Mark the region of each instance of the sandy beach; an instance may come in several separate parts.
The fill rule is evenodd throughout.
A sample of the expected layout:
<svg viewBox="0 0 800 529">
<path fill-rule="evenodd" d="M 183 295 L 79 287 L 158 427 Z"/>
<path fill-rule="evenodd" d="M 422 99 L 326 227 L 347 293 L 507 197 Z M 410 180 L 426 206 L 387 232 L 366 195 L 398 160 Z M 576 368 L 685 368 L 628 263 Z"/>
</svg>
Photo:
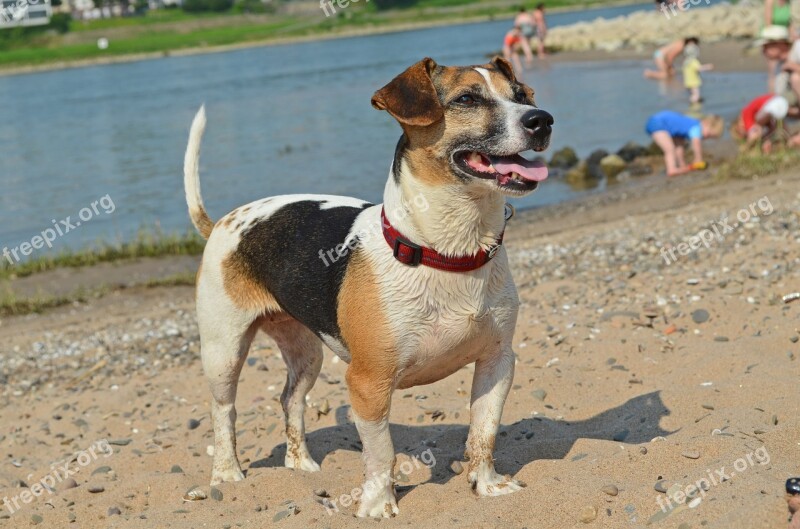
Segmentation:
<svg viewBox="0 0 800 529">
<path fill-rule="evenodd" d="M 506 405 L 495 455 L 498 469 L 528 483 L 523 491 L 502 498 L 478 499 L 470 490 L 461 464 L 467 428 L 471 365 L 437 384 L 396 392 L 391 418 L 398 463 L 399 518 L 380 522 L 381 527 L 594 527 L 767 528 L 786 527 L 785 479 L 800 472 L 800 424 L 797 386 L 800 327 L 800 301 L 785 304 L 780 297 L 800 290 L 800 175 L 795 171 L 755 180 L 715 183 L 709 173 L 668 181 L 656 176 L 575 202 L 520 213 L 510 223 L 507 246 L 522 304 L 514 345 L 518 356 L 515 383 Z M 375 521 L 356 519 L 346 497 L 361 481 L 360 443 L 350 417 L 343 365 L 327 350 L 322 375 L 308 398 L 309 449 L 323 469 L 316 475 L 282 468 L 285 446 L 279 396 L 286 373 L 275 345 L 263 335 L 257 339 L 244 370 L 238 396 L 238 444 L 247 479 L 209 489 L 212 437 L 209 396 L 200 366 L 192 287 L 116 288 L 139 279 L 195 269 L 196 257 L 110 264 L 90 269 L 58 270 L 11 282 L 31 292 L 55 285 L 105 282 L 115 287 L 103 297 L 34 315 L 3 318 L 0 322 L 0 448 L 0 498 L 8 498 L 0 516 L 0 527 L 161 528 L 374 527 Z M 683 254 L 693 236 L 716 228 L 722 236 Z M 196 487 L 208 498 L 185 502 L 184 495 Z M 336 502 L 338 510 L 324 507 L 322 496 Z M 52 493 L 35 484 L 52 485 Z"/>
</svg>

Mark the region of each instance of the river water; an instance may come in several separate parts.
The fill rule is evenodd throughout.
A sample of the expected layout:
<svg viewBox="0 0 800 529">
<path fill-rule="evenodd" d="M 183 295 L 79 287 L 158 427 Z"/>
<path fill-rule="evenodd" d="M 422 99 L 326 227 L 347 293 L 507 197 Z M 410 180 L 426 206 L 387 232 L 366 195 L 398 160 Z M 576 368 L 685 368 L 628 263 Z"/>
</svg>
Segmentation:
<svg viewBox="0 0 800 529">
<path fill-rule="evenodd" d="M 90 219 L 55 241 L 53 250 L 82 247 L 98 240 L 115 241 L 129 239 L 138 229 L 159 227 L 167 231 L 184 231 L 189 226 L 182 186 L 182 163 L 189 123 L 201 102 L 207 105 L 208 127 L 203 146 L 201 172 L 205 202 L 214 219 L 240 204 L 268 195 L 307 192 L 351 195 L 379 202 L 400 128 L 388 115 L 370 108 L 371 94 L 412 63 L 427 55 L 445 65 L 485 63 L 490 52 L 498 49 L 510 22 L 506 20 L 368 36 L 56 71 L 0 78 L 0 97 L 6 103 L 0 125 L 0 246 L 15 247 L 69 215 L 74 223 L 80 211 L 107 194 L 115 207 L 95 207 Z M 524 78 L 536 91 L 538 104 L 556 116 L 553 148 L 571 145 L 584 155 L 597 148 L 616 149 L 630 140 L 645 142 L 643 127 L 648 115 L 664 108 L 686 110 L 686 97 L 678 86 L 665 91 L 642 78 L 643 61 L 539 64 Z M 706 110 L 732 117 L 747 97 L 761 92 L 765 80 L 756 73 L 711 73 L 705 75 Z M 532 207 L 571 199 L 581 194 L 556 179 L 547 182 L 532 196 L 514 203 L 519 207 Z M 648 4 L 549 15 L 551 26 L 615 16 L 653 7 Z"/>
</svg>

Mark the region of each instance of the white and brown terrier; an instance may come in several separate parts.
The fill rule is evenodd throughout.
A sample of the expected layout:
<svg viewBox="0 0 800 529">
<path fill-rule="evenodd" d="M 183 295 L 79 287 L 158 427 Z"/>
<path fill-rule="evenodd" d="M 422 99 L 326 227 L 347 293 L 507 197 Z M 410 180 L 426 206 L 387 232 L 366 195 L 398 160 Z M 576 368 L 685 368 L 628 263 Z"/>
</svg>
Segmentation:
<svg viewBox="0 0 800 529">
<path fill-rule="evenodd" d="M 201 196 L 198 169 L 200 145 L 207 119 L 201 107 L 192 124 L 185 160 L 185 190 L 192 222 L 207 241 L 197 281 L 197 308 L 203 368 L 211 387 L 215 448 L 211 484 L 244 479 L 235 448 L 235 400 L 240 372 L 255 334 L 260 328 L 275 340 L 289 369 L 281 400 L 286 419 L 287 448 L 285 466 L 310 471 L 321 470 L 306 448 L 304 425 L 305 397 L 316 381 L 323 361 L 323 343 L 349 365 L 346 374 L 354 421 L 362 441 L 367 480 L 357 514 L 363 517 L 391 517 L 398 513 L 392 478 L 395 456 L 389 429 L 389 412 L 393 390 L 433 383 L 475 362 L 466 453 L 469 460 L 468 480 L 481 497 L 517 492 L 523 484 L 495 471 L 492 456 L 504 403 L 512 383 L 515 360 L 512 343 L 519 303 L 502 240 L 506 222 L 505 197 L 525 196 L 547 177 L 547 167 L 519 156 L 524 150 L 544 151 L 549 145 L 553 118 L 534 104 L 533 91 L 517 80 L 509 63 L 498 58 L 483 66 L 445 67 L 428 58 L 416 63 L 374 94 L 371 105 L 392 115 L 403 128 L 381 204 L 375 205 L 353 198 L 319 195 L 291 195 L 266 198 L 238 208 L 215 223 L 207 215 Z M 330 247 L 337 250 L 330 260 L 321 258 Z M 376 487 L 374 476 L 387 476 Z M 417 206 L 424 196 L 425 211 Z"/>
</svg>

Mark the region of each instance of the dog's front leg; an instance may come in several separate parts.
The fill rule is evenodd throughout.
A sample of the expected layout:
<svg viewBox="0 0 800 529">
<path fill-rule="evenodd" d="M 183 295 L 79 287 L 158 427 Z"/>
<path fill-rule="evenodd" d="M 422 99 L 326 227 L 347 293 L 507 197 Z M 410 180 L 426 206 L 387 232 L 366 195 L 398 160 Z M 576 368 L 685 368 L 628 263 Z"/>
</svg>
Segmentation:
<svg viewBox="0 0 800 529">
<path fill-rule="evenodd" d="M 347 378 L 353 410 L 353 417 L 363 445 L 363 458 L 365 466 L 365 481 L 361 492 L 360 505 L 357 513 L 359 517 L 393 517 L 399 513 L 394 491 L 393 472 L 395 461 L 395 454 L 389 428 L 389 410 L 393 384 L 393 380 L 374 380 L 374 373 L 360 374 L 355 361 L 348 369 Z"/>
<path fill-rule="evenodd" d="M 493 454 L 496 437 L 499 427 L 504 404 L 513 380 L 515 356 L 510 346 L 506 346 L 495 353 L 480 359 L 476 362 L 471 398 L 471 416 L 466 455 L 469 459 L 469 480 L 477 494 L 481 496 L 494 496 L 512 493 L 521 489 L 523 485 L 510 477 L 497 474 L 494 467 Z"/>
</svg>

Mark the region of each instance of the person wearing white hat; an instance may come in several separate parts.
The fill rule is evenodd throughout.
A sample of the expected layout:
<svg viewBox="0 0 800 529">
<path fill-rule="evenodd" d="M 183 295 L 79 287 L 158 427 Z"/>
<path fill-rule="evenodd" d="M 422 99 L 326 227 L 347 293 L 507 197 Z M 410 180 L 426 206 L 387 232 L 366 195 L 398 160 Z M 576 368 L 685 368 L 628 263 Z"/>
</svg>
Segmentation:
<svg viewBox="0 0 800 529">
<path fill-rule="evenodd" d="M 762 53 L 768 62 L 768 71 L 769 75 L 768 79 L 769 91 L 774 93 L 776 86 L 775 87 L 777 73 L 783 69 L 783 65 L 788 59 L 792 46 L 791 36 L 788 27 L 777 25 L 771 25 L 763 28 L 758 38 L 753 44 L 762 48 Z"/>
<path fill-rule="evenodd" d="M 784 97 L 789 101 L 790 107 L 790 117 L 800 117 L 800 40 L 796 40 L 791 46 L 788 52 L 779 58 L 773 92 Z"/>
<path fill-rule="evenodd" d="M 762 150 L 766 155 L 771 151 L 772 144 L 769 138 L 775 131 L 779 125 L 787 116 L 789 109 L 789 103 L 784 97 L 771 94 L 765 94 L 754 99 L 741 111 L 738 123 L 734 130 L 736 136 L 745 140 L 745 147 L 749 149 L 760 142 Z"/>
</svg>

